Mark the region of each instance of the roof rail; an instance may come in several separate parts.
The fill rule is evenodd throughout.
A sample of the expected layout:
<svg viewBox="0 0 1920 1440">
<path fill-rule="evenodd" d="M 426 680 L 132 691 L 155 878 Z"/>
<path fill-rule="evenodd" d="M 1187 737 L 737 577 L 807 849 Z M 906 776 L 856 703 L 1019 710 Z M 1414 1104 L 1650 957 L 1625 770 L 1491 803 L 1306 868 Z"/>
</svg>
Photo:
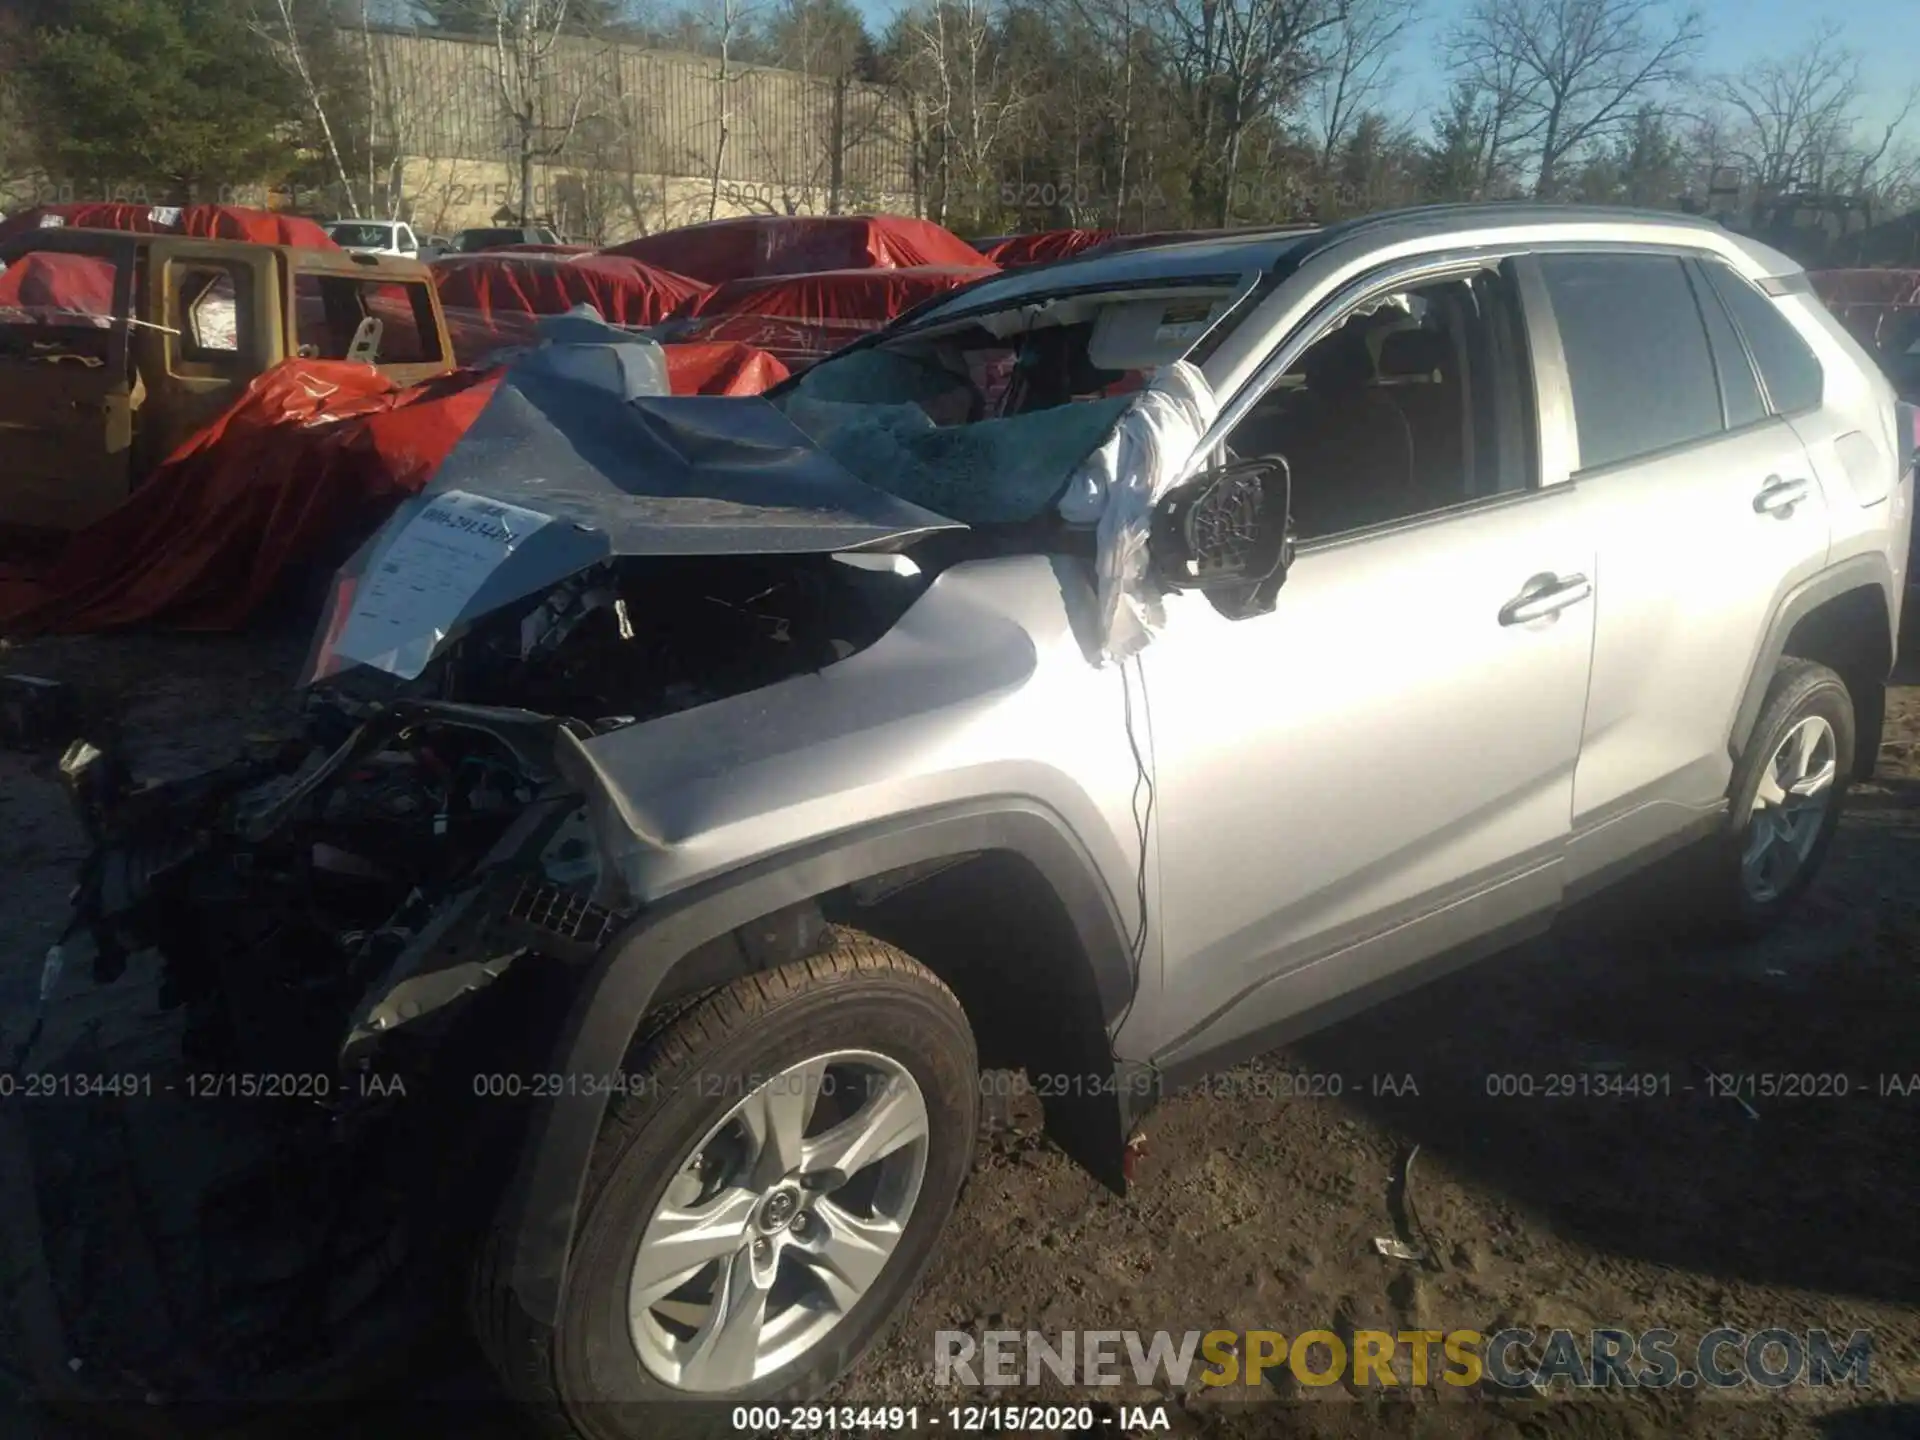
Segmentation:
<svg viewBox="0 0 1920 1440">
<path fill-rule="evenodd" d="M 1633 220 L 1693 229 L 1719 230 L 1723 228 L 1707 217 L 1647 208 L 1518 200 L 1440 203 L 1378 212 L 1335 223 L 1324 228 L 1327 241 L 1422 219 L 1467 218 L 1538 224 L 1586 221 L 1614 221 Z"/>
</svg>

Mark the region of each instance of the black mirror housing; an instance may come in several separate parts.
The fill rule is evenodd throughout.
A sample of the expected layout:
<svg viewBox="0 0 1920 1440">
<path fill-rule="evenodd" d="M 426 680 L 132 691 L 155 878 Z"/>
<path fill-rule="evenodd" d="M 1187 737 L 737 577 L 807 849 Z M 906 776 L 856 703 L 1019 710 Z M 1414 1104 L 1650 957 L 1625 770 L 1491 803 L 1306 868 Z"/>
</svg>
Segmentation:
<svg viewBox="0 0 1920 1440">
<path fill-rule="evenodd" d="M 1149 554 L 1154 574 L 1169 590 L 1203 590 L 1222 613 L 1234 618 L 1271 611 L 1291 560 L 1290 507 L 1290 473 L 1284 458 L 1273 456 L 1234 462 L 1210 469 L 1165 497 L 1157 507 L 1149 536 Z"/>
</svg>

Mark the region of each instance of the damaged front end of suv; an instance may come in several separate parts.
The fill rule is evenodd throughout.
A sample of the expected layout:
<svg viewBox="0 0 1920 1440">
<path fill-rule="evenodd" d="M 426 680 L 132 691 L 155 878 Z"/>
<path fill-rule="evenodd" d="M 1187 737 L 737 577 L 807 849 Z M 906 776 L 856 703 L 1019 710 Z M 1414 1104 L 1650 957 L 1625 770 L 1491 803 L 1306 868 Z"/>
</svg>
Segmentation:
<svg viewBox="0 0 1920 1440">
<path fill-rule="evenodd" d="M 62 766 L 93 845 L 77 889 L 75 927 L 92 935 L 96 978 L 111 981 L 138 951 L 161 958 L 160 1003 L 186 1011 L 185 1060 L 205 1075 L 330 1075 L 299 1113 L 329 1155 L 372 1135 L 412 1155 L 381 1226 L 411 1207 L 415 1232 L 438 1228 L 437 1197 L 466 1185 L 439 1150 L 450 1132 L 489 1170 L 466 1197 L 480 1205 L 531 1142 L 524 1112 L 494 1104 L 477 1130 L 421 1105 L 422 1090 L 460 1100 L 552 1100 L 611 1075 L 557 1073 L 585 983 L 683 894 L 865 823 L 1006 794 L 1067 820 L 1076 904 L 1105 947 L 1074 995 L 1085 1015 L 1019 1000 L 1022 1024 L 1048 1012 L 1050 1056 L 1112 1067 L 1110 1036 L 1139 982 L 1141 921 L 1122 914 L 1144 866 L 1132 803 L 1144 761 L 1115 659 L 1144 642 L 1152 587 L 1199 588 L 1240 612 L 1270 607 L 1284 569 L 1285 486 L 1232 466 L 1169 495 L 1215 414 L 1204 376 L 1182 357 L 1252 292 L 1254 277 L 1230 275 L 1029 302 L 937 323 L 843 353 L 769 398 L 724 399 L 594 391 L 549 368 L 510 371 L 426 492 L 407 500 L 339 573 L 300 676 L 308 701 L 302 726 L 202 776 L 136 788 L 112 756 L 77 744 Z M 728 935 L 696 936 L 642 1009 L 814 952 L 833 917 L 804 886 L 742 914 Z M 545 1237 L 534 1280 L 555 1284 L 601 1110 L 586 1107 L 531 1210 Z M 828 887 L 872 905 L 995 844 L 982 829 L 972 850 L 847 873 Z M 1116 1174 L 1125 1131 L 1109 1091 L 1057 1100 L 1090 1110 Z M 622 1013 L 600 1058 L 615 1073 L 638 1016 Z M 360 1169 L 319 1165 L 325 1185 L 354 1189 Z"/>
<path fill-rule="evenodd" d="M 616 428 L 584 439 L 575 415 L 564 446 L 543 406 L 562 392 L 509 383 L 431 491 L 406 503 L 341 573 L 306 666 L 307 713 L 298 735 L 266 742 L 218 770 L 154 788 L 130 789 L 111 756 L 77 745 L 62 767 L 94 844 L 75 897 L 79 921 L 93 936 L 97 978 L 112 980 L 135 950 L 163 956 L 162 1004 L 189 1007 L 191 1058 L 244 1072 L 368 1074 L 405 1058 L 412 1036 L 431 1036 L 449 1011 L 532 953 L 560 962 L 589 960 L 634 912 L 631 854 L 651 844 L 592 752 L 595 738 L 821 669 L 873 643 L 919 592 L 918 569 L 891 553 L 913 539 L 962 529 L 956 523 L 858 484 L 766 404 L 652 397 L 609 408 L 600 418 Z M 465 489 L 471 469 L 499 467 L 504 444 L 528 481 Z M 620 452 L 585 459 L 595 440 Z M 342 1093 L 378 1095 L 380 1085 L 362 1083 Z"/>
</svg>

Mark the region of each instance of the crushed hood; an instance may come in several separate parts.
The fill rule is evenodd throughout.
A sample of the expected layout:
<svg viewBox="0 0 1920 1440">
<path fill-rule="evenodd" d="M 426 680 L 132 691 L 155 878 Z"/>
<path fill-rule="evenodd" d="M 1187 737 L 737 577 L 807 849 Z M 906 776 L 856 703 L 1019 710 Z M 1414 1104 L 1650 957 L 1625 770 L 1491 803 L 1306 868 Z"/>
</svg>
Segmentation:
<svg viewBox="0 0 1920 1440">
<path fill-rule="evenodd" d="M 825 553 L 882 546 L 960 524 L 858 480 L 764 398 L 630 394 L 632 386 L 595 383 L 530 357 L 508 369 L 487 406 L 446 458 L 428 489 L 406 501 L 339 572 L 306 666 L 303 684 L 364 664 L 409 680 L 420 674 L 451 638 L 480 618 L 614 557 Z"/>
</svg>

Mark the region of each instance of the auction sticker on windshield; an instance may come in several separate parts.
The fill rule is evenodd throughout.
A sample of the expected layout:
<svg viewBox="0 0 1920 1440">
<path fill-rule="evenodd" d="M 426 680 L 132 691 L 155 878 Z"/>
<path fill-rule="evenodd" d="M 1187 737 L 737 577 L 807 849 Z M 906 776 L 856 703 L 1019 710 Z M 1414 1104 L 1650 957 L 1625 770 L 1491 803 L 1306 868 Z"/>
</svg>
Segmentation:
<svg viewBox="0 0 1920 1440">
<path fill-rule="evenodd" d="M 336 664 L 364 664 L 409 680 L 418 676 L 489 576 L 553 517 L 538 512 L 456 489 L 432 497 L 373 561 L 331 646 Z"/>
</svg>

